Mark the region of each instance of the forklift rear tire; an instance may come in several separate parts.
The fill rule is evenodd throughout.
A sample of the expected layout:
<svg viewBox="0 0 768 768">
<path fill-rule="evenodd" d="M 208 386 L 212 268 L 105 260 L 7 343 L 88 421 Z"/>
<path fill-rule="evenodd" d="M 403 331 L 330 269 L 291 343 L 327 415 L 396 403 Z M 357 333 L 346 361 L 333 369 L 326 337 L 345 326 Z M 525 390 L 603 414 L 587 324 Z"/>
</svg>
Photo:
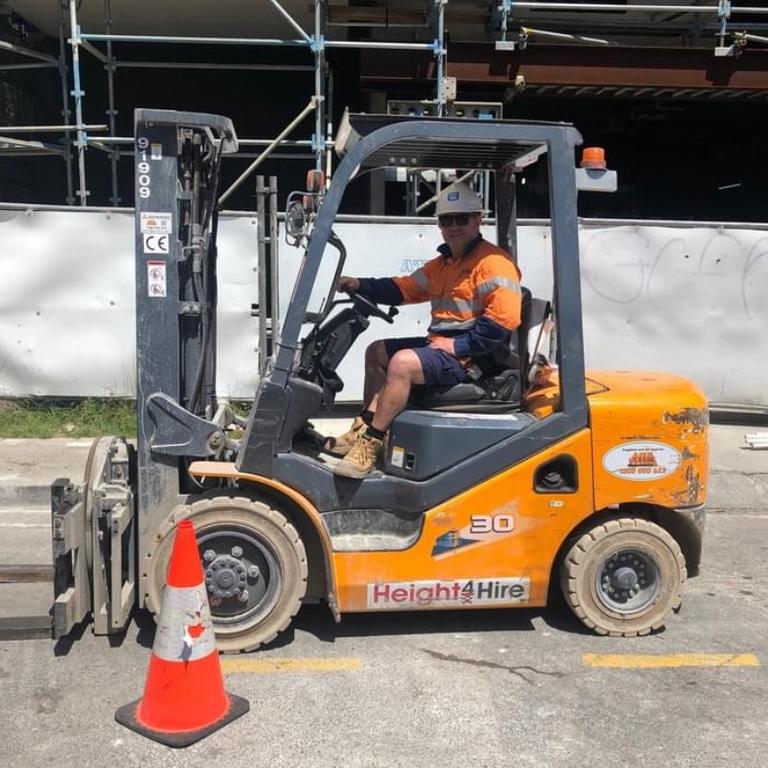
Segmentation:
<svg viewBox="0 0 768 768">
<path fill-rule="evenodd" d="M 291 623 L 306 592 L 308 568 L 305 548 L 296 530 L 283 514 L 262 502 L 242 497 L 212 496 L 178 508 L 173 513 L 173 523 L 154 553 L 149 600 L 151 611 L 159 610 L 172 539 L 171 532 L 180 520 L 189 519 L 194 523 L 213 620 L 217 646 L 221 652 L 251 651 L 272 640 Z"/>
<path fill-rule="evenodd" d="M 662 627 L 670 614 L 680 606 L 683 586 L 687 578 L 685 559 L 677 542 L 660 526 L 641 518 L 620 517 L 605 521 L 589 530 L 576 541 L 564 557 L 561 566 L 561 585 L 564 596 L 575 615 L 588 627 L 598 634 L 625 637 L 644 635 Z"/>
</svg>

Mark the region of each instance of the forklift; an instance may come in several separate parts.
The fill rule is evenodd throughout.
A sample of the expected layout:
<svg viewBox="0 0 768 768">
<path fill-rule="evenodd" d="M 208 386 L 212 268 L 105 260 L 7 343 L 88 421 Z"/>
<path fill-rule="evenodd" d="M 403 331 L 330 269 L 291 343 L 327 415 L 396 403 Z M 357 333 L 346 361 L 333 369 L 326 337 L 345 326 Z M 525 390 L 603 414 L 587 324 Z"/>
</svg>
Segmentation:
<svg viewBox="0 0 768 768">
<path fill-rule="evenodd" d="M 687 379 L 655 371 L 585 371 L 580 292 L 578 191 L 615 189 L 615 176 L 592 150 L 584 167 L 574 167 L 579 131 L 564 123 L 345 114 L 334 146 L 341 160 L 329 186 L 314 178 L 305 194 L 290 195 L 286 221 L 290 236 L 305 247 L 291 299 L 246 419 L 215 394 L 218 190 L 223 156 L 238 149 L 232 121 L 217 115 L 141 109 L 135 113 L 137 389 L 137 446 L 119 437 L 100 438 L 92 447 L 83 485 L 63 479 L 53 487 L 53 537 L 55 574 L 54 635 L 60 637 L 91 615 L 97 635 L 123 632 L 134 606 L 159 613 L 175 526 L 184 519 L 194 523 L 219 649 L 225 652 L 250 651 L 270 642 L 289 625 L 304 602 L 326 601 L 336 621 L 346 613 L 544 607 L 558 589 L 582 624 L 600 635 L 635 637 L 660 629 L 680 605 L 686 578 L 699 570 L 706 503 L 708 406 L 702 392 Z M 333 228 L 345 192 L 355 178 L 373 169 L 404 167 L 490 173 L 493 178 L 498 244 L 517 252 L 517 177 L 536 163 L 546 179 L 551 237 L 551 302 L 526 294 L 521 327 L 511 337 L 505 369 L 456 387 L 417 391 L 391 426 L 382 466 L 364 479 L 339 478 L 310 420 L 329 412 L 343 386 L 337 367 L 372 322 L 392 323 L 397 310 L 380 307 L 362 295 L 336 296 L 347 250 Z"/>
</svg>

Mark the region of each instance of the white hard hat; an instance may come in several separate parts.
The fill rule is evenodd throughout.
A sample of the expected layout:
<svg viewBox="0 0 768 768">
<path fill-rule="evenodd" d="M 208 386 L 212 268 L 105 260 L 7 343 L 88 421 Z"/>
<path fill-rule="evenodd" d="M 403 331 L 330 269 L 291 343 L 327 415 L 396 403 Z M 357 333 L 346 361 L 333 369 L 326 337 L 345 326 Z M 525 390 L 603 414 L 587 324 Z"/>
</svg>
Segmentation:
<svg viewBox="0 0 768 768">
<path fill-rule="evenodd" d="M 436 216 L 440 216 L 445 214 L 464 213 L 482 213 L 482 202 L 476 193 L 466 184 L 459 182 L 455 182 L 441 191 L 436 206 Z"/>
</svg>

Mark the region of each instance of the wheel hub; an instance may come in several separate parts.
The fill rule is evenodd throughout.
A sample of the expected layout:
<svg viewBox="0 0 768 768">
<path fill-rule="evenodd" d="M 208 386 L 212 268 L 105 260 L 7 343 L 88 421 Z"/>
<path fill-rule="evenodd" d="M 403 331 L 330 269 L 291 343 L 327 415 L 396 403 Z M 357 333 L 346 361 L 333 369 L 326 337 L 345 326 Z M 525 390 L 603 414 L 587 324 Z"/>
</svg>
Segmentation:
<svg viewBox="0 0 768 768">
<path fill-rule="evenodd" d="M 653 559 L 643 552 L 632 550 L 627 550 L 614 553 L 603 562 L 596 575 L 596 593 L 602 603 L 611 610 L 621 613 L 632 613 L 642 610 L 652 603 L 660 588 L 659 571 Z"/>
<path fill-rule="evenodd" d="M 204 572 L 205 582 L 214 619 L 218 624 L 237 623 L 268 609 L 276 595 L 280 584 L 280 570 L 270 547 L 251 532 L 235 527 L 224 526 L 203 531 L 197 538 Z"/>
<path fill-rule="evenodd" d="M 205 580 L 208 591 L 211 596 L 222 599 L 232 597 L 239 594 L 246 587 L 247 573 L 246 565 L 239 559 L 228 556 L 219 555 L 207 567 L 205 573 Z"/>
<path fill-rule="evenodd" d="M 621 567 L 614 572 L 612 581 L 617 588 L 627 590 L 634 588 L 639 579 L 638 575 L 632 567 Z"/>
</svg>

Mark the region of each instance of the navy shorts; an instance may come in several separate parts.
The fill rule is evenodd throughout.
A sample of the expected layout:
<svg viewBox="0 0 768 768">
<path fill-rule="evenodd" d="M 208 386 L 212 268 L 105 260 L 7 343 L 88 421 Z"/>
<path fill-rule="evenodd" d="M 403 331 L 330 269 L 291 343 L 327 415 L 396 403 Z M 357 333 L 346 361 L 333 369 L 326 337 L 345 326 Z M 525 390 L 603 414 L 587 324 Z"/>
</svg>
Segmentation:
<svg viewBox="0 0 768 768">
<path fill-rule="evenodd" d="M 428 339 L 424 337 L 410 337 L 412 338 L 385 339 L 384 344 L 389 360 L 397 352 L 404 349 L 413 349 L 420 361 L 425 382 L 424 387 L 447 387 L 470 380 L 469 376 L 456 358 L 443 351 L 433 349 L 428 346 Z"/>
</svg>

